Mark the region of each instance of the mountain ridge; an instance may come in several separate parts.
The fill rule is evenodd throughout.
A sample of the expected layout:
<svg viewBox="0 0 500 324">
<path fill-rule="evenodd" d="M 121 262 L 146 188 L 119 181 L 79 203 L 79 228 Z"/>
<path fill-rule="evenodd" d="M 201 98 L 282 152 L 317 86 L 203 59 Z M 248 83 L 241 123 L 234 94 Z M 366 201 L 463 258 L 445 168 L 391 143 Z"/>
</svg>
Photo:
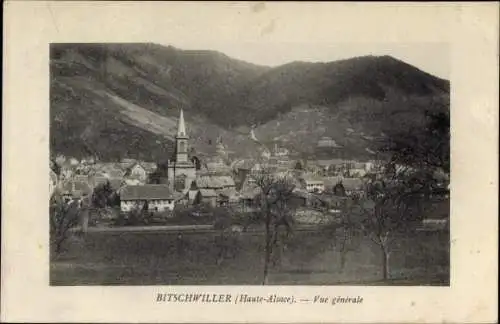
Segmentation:
<svg viewBox="0 0 500 324">
<path fill-rule="evenodd" d="M 292 62 L 276 67 L 261 66 L 235 59 L 216 51 L 194 50 L 180 50 L 172 46 L 130 43 L 126 44 L 52 44 L 50 53 L 51 89 L 51 154 L 60 153 L 77 157 L 92 154 L 105 159 L 118 159 L 125 156 L 154 160 L 164 159 L 172 153 L 172 129 L 162 129 L 163 125 L 173 125 L 181 108 L 185 110 L 188 126 L 192 131 L 193 146 L 201 154 L 212 150 L 216 138 L 221 136 L 227 147 L 238 155 L 257 149 L 258 145 L 248 138 L 249 127 L 255 124 L 259 139 L 266 143 L 277 137 L 283 138 L 279 142 L 295 151 L 307 153 L 320 136 L 328 136 L 358 152 L 376 148 L 358 139 L 346 140 L 345 128 L 353 128 L 369 137 L 377 137 L 383 132 L 397 127 L 395 121 L 403 115 L 408 119 L 419 119 L 427 109 L 449 109 L 449 82 L 429 74 L 390 56 L 365 56 L 337 61 L 316 63 L 304 62 Z M 307 127 L 297 122 L 296 110 L 305 109 L 304 114 L 312 125 Z M 303 130 L 305 139 L 300 141 L 295 139 L 297 131 Z"/>
</svg>

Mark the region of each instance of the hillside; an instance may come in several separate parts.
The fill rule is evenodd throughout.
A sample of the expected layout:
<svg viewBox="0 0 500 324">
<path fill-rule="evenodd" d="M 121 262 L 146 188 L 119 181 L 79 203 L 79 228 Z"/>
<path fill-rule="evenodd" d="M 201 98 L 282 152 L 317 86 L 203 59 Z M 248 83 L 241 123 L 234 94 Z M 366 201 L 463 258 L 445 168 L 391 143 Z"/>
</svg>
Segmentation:
<svg viewBox="0 0 500 324">
<path fill-rule="evenodd" d="M 274 68 L 259 66 L 230 58 L 221 53 L 210 51 L 186 51 L 154 44 L 52 44 L 51 49 L 51 151 L 78 157 L 94 153 L 104 159 L 115 159 L 126 156 L 155 160 L 167 158 L 172 149 L 172 141 L 179 109 L 183 107 L 195 149 L 200 153 L 212 151 L 216 137 L 221 136 L 226 146 L 241 156 L 257 147 L 248 137 L 250 126 L 254 125 L 257 137 L 264 145 L 275 140 L 294 150 L 314 156 L 318 153 L 314 146 L 321 137 L 329 137 L 339 143 L 340 148 L 323 150 L 325 155 L 365 156 L 377 148 L 377 140 L 402 128 L 419 127 L 427 109 L 449 109 L 449 82 L 435 77 L 391 57 L 368 56 L 327 63 L 313 63 L 295 62 Z"/>
<path fill-rule="evenodd" d="M 117 159 L 124 155 L 157 160 L 168 156 L 172 150 L 172 139 L 175 133 L 176 120 L 180 108 L 184 108 L 195 146 L 205 147 L 207 141 L 227 132 L 212 120 L 219 120 L 221 124 L 225 115 L 219 108 L 218 98 L 232 96 L 238 92 L 237 88 L 259 73 L 259 67 L 231 59 L 219 53 L 204 51 L 182 51 L 152 44 L 52 44 L 51 50 L 51 150 L 74 156 L 96 154 L 106 159 Z"/>
</svg>

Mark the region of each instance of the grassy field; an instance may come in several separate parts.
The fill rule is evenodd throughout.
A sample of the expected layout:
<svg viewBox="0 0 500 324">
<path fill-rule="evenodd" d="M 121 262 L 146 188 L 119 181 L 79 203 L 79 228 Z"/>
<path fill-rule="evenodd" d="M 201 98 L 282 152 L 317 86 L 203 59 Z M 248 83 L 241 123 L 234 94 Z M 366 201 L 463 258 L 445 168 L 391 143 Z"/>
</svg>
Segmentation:
<svg viewBox="0 0 500 324">
<path fill-rule="evenodd" d="M 231 252 L 220 264 L 216 263 L 218 250 L 213 233 L 184 233 L 180 239 L 178 233 L 147 232 L 143 233 L 88 233 L 84 236 L 75 236 L 68 241 L 67 250 L 50 264 L 50 285 L 223 285 L 261 285 L 263 268 L 263 233 L 245 233 L 231 244 Z M 391 279 L 382 282 L 381 265 L 382 259 L 378 246 L 362 236 L 354 238 L 343 269 L 340 265 L 341 255 L 331 235 L 318 231 L 296 231 L 291 237 L 279 260 L 271 270 L 269 284 L 290 285 L 335 285 L 339 284 L 362 285 L 449 285 L 449 238 L 447 232 L 416 232 L 399 237 L 395 240 L 391 257 Z"/>
</svg>

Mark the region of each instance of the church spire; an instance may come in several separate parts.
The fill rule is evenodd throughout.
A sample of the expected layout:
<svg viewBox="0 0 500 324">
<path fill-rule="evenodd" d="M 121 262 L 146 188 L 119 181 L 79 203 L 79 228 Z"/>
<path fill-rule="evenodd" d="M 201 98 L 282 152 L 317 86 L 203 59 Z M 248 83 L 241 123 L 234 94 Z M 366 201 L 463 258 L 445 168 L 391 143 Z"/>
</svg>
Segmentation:
<svg viewBox="0 0 500 324">
<path fill-rule="evenodd" d="M 183 115 L 183 111 L 181 108 L 180 113 L 180 115 L 178 123 L 177 137 L 187 137 L 185 126 L 185 124 Z"/>
</svg>

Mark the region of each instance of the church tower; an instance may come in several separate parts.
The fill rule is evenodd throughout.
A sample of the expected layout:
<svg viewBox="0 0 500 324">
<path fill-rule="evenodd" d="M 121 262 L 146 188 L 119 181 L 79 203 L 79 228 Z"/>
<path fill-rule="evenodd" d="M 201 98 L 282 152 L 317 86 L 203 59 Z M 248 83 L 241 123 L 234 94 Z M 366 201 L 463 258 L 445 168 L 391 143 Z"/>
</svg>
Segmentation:
<svg viewBox="0 0 500 324">
<path fill-rule="evenodd" d="M 182 109 L 181 108 L 177 128 L 177 133 L 175 137 L 175 155 L 168 165 L 168 178 L 171 189 L 181 191 L 188 189 L 187 183 L 192 183 L 190 182 L 196 178 L 196 171 L 194 163 L 188 158 L 188 144 L 189 138 L 186 131 L 186 128 Z"/>
<path fill-rule="evenodd" d="M 176 156 L 175 158 L 177 163 L 184 163 L 188 162 L 188 141 L 189 137 L 187 135 L 183 114 L 183 110 L 181 108 L 180 113 L 180 117 L 179 117 L 177 133 L 176 138 Z"/>
</svg>

